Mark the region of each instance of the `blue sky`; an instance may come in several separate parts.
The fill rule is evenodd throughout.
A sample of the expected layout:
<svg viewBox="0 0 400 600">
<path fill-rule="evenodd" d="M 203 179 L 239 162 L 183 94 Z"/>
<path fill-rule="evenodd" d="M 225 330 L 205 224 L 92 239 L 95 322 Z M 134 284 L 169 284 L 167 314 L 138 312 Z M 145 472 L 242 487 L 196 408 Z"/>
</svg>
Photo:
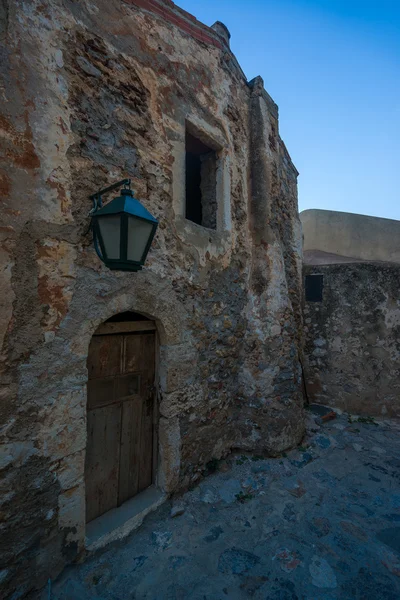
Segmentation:
<svg viewBox="0 0 400 600">
<path fill-rule="evenodd" d="M 299 209 L 322 208 L 400 219 L 400 0 L 176 0 L 177 4 L 210 26 L 218 19 L 227 25 L 232 35 L 231 46 L 248 78 L 261 75 L 268 91 L 280 107 L 280 132 L 299 171 Z"/>
</svg>

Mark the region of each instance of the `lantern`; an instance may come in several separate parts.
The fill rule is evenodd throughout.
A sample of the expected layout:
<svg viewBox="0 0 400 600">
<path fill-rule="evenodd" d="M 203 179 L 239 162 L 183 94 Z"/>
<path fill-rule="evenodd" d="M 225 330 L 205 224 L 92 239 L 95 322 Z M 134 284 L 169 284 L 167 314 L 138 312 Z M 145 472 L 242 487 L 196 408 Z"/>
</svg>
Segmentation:
<svg viewBox="0 0 400 600">
<path fill-rule="evenodd" d="M 159 223 L 134 196 L 130 187 L 130 180 L 124 180 L 98 192 L 91 197 L 95 204 L 94 208 L 91 212 L 94 243 L 97 254 L 107 267 L 114 270 L 139 271 L 143 266 Z M 120 195 L 107 204 L 103 206 L 101 195 L 122 185 L 129 185 L 120 191 Z"/>
</svg>

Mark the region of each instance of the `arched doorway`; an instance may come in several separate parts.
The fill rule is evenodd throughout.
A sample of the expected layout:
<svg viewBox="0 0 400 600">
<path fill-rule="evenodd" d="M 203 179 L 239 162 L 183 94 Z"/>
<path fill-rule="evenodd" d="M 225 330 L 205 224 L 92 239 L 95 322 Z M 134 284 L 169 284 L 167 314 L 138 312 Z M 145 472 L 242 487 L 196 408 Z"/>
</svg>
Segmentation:
<svg viewBox="0 0 400 600">
<path fill-rule="evenodd" d="M 116 315 L 101 325 L 94 334 L 90 343 L 87 364 L 88 371 L 87 418 L 87 443 L 85 469 L 86 507 L 86 522 L 90 522 L 110 510 L 117 507 L 147 488 L 154 482 L 157 461 L 155 427 L 155 374 L 156 328 L 154 321 L 136 313 L 129 312 Z"/>
</svg>

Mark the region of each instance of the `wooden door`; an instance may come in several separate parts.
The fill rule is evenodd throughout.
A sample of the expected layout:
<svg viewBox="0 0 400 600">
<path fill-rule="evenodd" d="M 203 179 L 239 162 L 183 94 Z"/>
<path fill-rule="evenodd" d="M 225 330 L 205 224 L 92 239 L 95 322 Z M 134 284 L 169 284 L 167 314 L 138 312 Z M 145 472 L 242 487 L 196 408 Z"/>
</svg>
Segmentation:
<svg viewBox="0 0 400 600">
<path fill-rule="evenodd" d="M 118 506 L 152 484 L 153 476 L 154 385 L 155 371 L 155 335 L 152 331 L 147 333 L 139 333 L 104 335 L 94 335 L 89 348 L 88 365 L 87 441 L 85 472 L 86 484 L 86 518 L 87 522 Z"/>
</svg>

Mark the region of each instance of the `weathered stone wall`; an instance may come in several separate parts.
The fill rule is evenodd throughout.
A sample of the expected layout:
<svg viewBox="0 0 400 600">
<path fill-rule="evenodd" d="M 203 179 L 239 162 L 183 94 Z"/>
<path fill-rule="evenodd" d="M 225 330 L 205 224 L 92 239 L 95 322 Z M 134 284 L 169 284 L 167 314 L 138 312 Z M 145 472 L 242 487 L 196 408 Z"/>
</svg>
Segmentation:
<svg viewBox="0 0 400 600">
<path fill-rule="evenodd" d="M 323 274 L 323 302 L 305 302 L 304 315 L 307 393 L 310 401 L 336 407 L 354 414 L 382 416 L 400 416 L 400 265 L 385 263 L 356 263 L 339 265 L 305 266 L 304 275 Z"/>
<path fill-rule="evenodd" d="M 276 454 L 299 441 L 303 434 L 303 414 L 299 364 L 301 319 L 301 235 L 297 209 L 296 171 L 279 136 L 277 108 L 263 89 L 260 78 L 248 85 L 229 47 L 222 25 L 208 29 L 169 2 L 41 0 L 3 2 L 0 20 L 2 80 L 0 182 L 2 200 L 1 253 L 1 306 L 2 523 L 2 597 L 18 589 L 19 597 L 44 584 L 85 549 L 86 358 L 91 337 L 99 324 L 120 311 L 135 310 L 155 319 L 160 339 L 158 390 L 160 412 L 158 485 L 170 494 L 198 481 L 208 461 L 238 447 Z M 88 231 L 89 193 L 129 175 L 137 196 L 161 222 L 144 270 L 136 274 L 108 271 L 97 258 Z M 216 231 L 208 230 L 186 221 L 182 209 L 182 159 L 186 121 L 218 149 L 217 190 L 219 197 Z"/>
</svg>

